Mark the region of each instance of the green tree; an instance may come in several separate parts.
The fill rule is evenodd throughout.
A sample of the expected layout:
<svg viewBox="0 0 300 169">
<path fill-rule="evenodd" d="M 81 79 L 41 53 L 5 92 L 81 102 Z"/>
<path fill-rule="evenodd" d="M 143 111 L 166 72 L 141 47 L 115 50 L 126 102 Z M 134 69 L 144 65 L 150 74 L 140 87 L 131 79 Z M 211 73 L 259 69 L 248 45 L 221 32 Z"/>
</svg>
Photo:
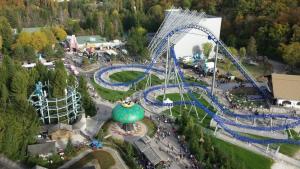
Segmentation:
<svg viewBox="0 0 300 169">
<path fill-rule="evenodd" d="M 28 104 L 27 99 L 28 80 L 28 75 L 26 71 L 18 70 L 13 76 L 10 88 L 11 88 L 11 94 L 14 101 L 17 106 L 18 104 L 18 108 L 23 109 L 21 108 L 27 107 Z"/>
<path fill-rule="evenodd" d="M 235 47 L 228 47 L 227 49 L 229 50 L 232 55 L 236 57 L 236 55 L 237 57 L 239 53 L 238 53 L 237 49 L 233 48 Z"/>
<path fill-rule="evenodd" d="M 43 50 L 43 58 L 44 56 L 47 60 L 51 60 L 55 54 L 55 51 L 53 50 L 51 45 L 47 45 Z"/>
<path fill-rule="evenodd" d="M 1 34 L 0 36 L 0 52 L 1 52 L 3 44 L 3 40 Z"/>
<path fill-rule="evenodd" d="M 0 17 L 0 36 L 2 37 L 3 45 L 4 46 L 2 46 L 5 51 L 9 50 L 13 41 L 13 38 L 12 29 L 8 21 L 5 17 L 1 16 Z"/>
<path fill-rule="evenodd" d="M 147 42 L 146 33 L 147 33 L 145 29 L 142 27 L 135 27 L 137 28 L 132 28 L 130 31 L 127 43 L 127 45 L 129 52 L 135 56 L 134 59 L 134 60 L 139 61 L 141 61 L 148 57 L 148 51 L 146 47 Z"/>
<path fill-rule="evenodd" d="M 66 156 L 71 157 L 76 153 L 76 150 L 72 143 L 70 138 L 69 138 L 65 149 L 64 152 L 66 155 Z"/>
<path fill-rule="evenodd" d="M 9 94 L 9 92 L 5 84 L 0 84 L 1 85 L 0 88 L 0 104 L 3 106 L 0 106 L 1 107 L 5 109 L 6 109 L 6 105 L 8 104 L 6 104 L 8 100 Z"/>
<path fill-rule="evenodd" d="M 183 8 L 190 9 L 191 5 L 191 1 L 189 0 L 183 0 L 182 3 Z"/>
<path fill-rule="evenodd" d="M 52 82 L 52 96 L 58 98 L 65 96 L 65 91 L 67 87 L 67 80 L 68 78 L 67 73 L 64 67 L 63 62 L 57 62 L 55 63 L 55 67 L 54 76 Z"/>
<path fill-rule="evenodd" d="M 254 37 L 252 35 L 251 38 L 249 40 L 247 47 L 247 55 L 252 57 L 256 57 L 257 55 L 256 41 Z"/>
<path fill-rule="evenodd" d="M 241 60 L 242 61 L 246 56 L 246 48 L 245 47 L 241 47 L 239 50 L 239 56 Z"/>
<path fill-rule="evenodd" d="M 78 91 L 81 93 L 82 97 L 82 104 L 85 111 L 86 116 L 94 116 L 96 113 L 96 108 L 95 104 L 90 96 L 88 92 L 87 86 L 86 82 L 87 83 L 83 76 L 80 76 L 79 79 L 79 87 Z"/>
<path fill-rule="evenodd" d="M 212 50 L 213 45 L 211 43 L 207 42 L 202 44 L 203 52 L 206 57 L 210 57 L 209 56 Z"/>
<path fill-rule="evenodd" d="M 292 28 L 293 32 L 293 34 L 291 40 L 291 41 L 296 42 L 300 42 L 300 26 L 296 25 L 295 24 Z"/>
<path fill-rule="evenodd" d="M 55 55 L 53 55 L 57 58 L 63 58 L 65 56 L 64 53 L 65 55 L 64 48 L 58 44 L 56 44 L 54 49 L 55 51 Z"/>
<path fill-rule="evenodd" d="M 292 42 L 291 44 L 287 45 L 281 44 L 280 50 L 281 50 L 283 57 L 284 61 L 291 66 L 293 72 L 294 67 L 299 64 L 300 64 L 300 43 L 298 42 Z"/>
</svg>

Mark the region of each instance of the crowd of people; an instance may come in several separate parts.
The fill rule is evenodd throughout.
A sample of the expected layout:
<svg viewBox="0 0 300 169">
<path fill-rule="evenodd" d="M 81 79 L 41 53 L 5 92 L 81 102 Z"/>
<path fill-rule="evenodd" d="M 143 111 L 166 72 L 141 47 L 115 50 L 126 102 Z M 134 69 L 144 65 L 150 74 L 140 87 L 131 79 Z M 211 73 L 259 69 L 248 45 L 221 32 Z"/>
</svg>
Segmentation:
<svg viewBox="0 0 300 169">
<path fill-rule="evenodd" d="M 150 116 L 150 119 L 154 120 L 158 125 L 157 132 L 154 137 L 154 139 L 157 145 L 159 145 L 159 150 L 168 154 L 169 158 L 167 160 L 164 164 L 165 169 L 166 168 L 172 168 L 172 163 L 176 163 L 179 164 L 185 168 L 198 169 L 199 167 L 198 163 L 194 156 L 191 154 L 185 141 L 185 140 L 184 136 L 178 135 L 175 120 L 164 115 L 159 115 L 155 116 Z"/>
</svg>

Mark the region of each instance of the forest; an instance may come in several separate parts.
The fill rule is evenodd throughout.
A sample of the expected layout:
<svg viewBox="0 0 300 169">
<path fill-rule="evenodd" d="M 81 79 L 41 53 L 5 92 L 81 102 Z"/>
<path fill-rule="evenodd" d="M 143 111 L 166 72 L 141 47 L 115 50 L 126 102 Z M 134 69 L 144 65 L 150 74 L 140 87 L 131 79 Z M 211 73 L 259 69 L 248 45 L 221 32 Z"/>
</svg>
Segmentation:
<svg viewBox="0 0 300 169">
<path fill-rule="evenodd" d="M 247 55 L 254 57 L 258 55 L 285 62 L 293 66 L 299 65 L 300 56 L 299 52 L 300 48 L 300 0 L 191 0 L 105 0 L 101 1 L 93 0 L 75 0 L 59 3 L 52 0 L 2 0 L 0 3 L 0 15 L 6 18 L 12 28 L 20 30 L 24 27 L 45 26 L 62 26 L 68 34 L 85 35 L 98 34 L 110 39 L 120 38 L 125 40 L 128 36 L 128 48 L 135 57 L 147 55 L 145 37 L 146 33 L 156 32 L 164 17 L 164 10 L 172 6 L 187 8 L 194 10 L 203 11 L 210 15 L 218 16 L 222 17 L 222 23 L 221 38 L 228 46 L 239 49 L 248 45 L 250 40 L 254 41 L 258 52 L 247 52 Z M 0 35 L 3 42 L 2 51 L 12 52 L 11 46 L 13 41 L 12 35 L 5 33 L 2 23 L 0 29 Z M 143 41 L 138 41 L 141 37 Z M 136 34 L 137 36 L 131 37 Z"/>
</svg>

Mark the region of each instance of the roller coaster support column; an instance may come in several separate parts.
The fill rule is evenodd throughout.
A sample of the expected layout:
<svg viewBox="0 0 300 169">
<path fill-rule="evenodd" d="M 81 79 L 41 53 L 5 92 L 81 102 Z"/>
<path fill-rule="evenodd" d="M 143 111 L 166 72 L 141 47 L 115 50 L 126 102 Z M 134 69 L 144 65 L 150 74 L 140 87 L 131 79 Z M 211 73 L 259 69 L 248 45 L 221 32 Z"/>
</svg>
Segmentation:
<svg viewBox="0 0 300 169">
<path fill-rule="evenodd" d="M 216 75 L 216 68 L 217 62 L 218 48 L 218 43 L 216 43 L 216 48 L 214 62 L 214 69 L 213 74 L 212 85 L 211 92 L 213 96 L 214 94 L 215 81 Z"/>
<path fill-rule="evenodd" d="M 278 146 L 278 147 L 275 154 L 279 154 L 278 153 L 280 150 L 280 146 Z"/>
<path fill-rule="evenodd" d="M 216 135 L 218 129 L 218 125 L 217 123 L 215 130 L 214 131 L 214 135 Z"/>
<path fill-rule="evenodd" d="M 165 73 L 165 85 L 163 99 L 164 101 L 166 98 L 166 92 L 167 86 L 169 82 L 169 71 L 170 73 L 169 68 L 170 70 L 169 66 L 170 62 L 169 55 L 169 51 L 170 47 L 169 36 L 167 40 L 168 43 L 166 57 L 166 64 L 165 68 L 166 66 Z"/>
</svg>

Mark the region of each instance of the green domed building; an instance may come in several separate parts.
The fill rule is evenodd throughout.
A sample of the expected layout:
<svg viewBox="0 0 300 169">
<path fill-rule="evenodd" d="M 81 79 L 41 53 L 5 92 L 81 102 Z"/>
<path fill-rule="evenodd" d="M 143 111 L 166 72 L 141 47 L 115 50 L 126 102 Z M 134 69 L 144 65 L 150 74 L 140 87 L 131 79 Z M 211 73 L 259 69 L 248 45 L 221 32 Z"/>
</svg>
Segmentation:
<svg viewBox="0 0 300 169">
<path fill-rule="evenodd" d="M 126 131 L 129 131 L 134 129 L 134 124 L 138 121 L 142 120 L 144 117 L 144 109 L 139 105 L 132 102 L 131 101 L 128 97 L 122 104 L 119 104 L 114 107 L 112 111 L 112 119 L 117 122 L 121 124 L 122 128 Z"/>
</svg>

